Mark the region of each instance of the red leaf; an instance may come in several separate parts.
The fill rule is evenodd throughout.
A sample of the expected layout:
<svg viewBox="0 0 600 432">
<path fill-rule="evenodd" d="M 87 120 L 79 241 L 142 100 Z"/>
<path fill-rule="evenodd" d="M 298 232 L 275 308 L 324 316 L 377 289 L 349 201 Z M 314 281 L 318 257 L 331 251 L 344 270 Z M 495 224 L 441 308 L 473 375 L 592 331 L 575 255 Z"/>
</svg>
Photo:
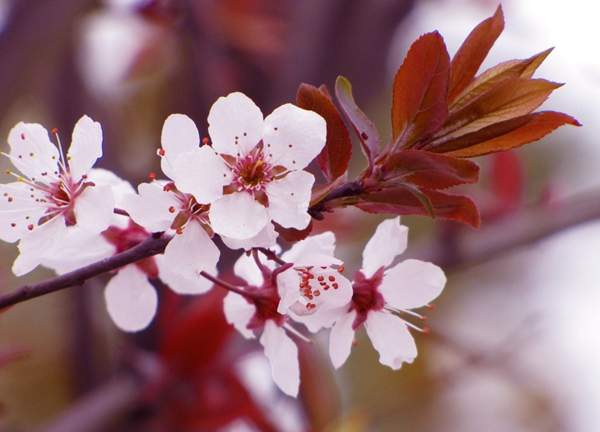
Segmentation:
<svg viewBox="0 0 600 432">
<path fill-rule="evenodd" d="M 443 124 L 448 114 L 447 97 L 449 74 L 449 56 L 443 39 L 437 31 L 423 35 L 412 45 L 402 65 L 396 74 L 393 87 L 392 114 L 392 120 L 393 140 L 399 139 L 400 145 L 408 145 L 420 139 L 425 138 L 437 131 Z"/>
<path fill-rule="evenodd" d="M 491 189 L 497 201 L 496 204 L 497 208 L 496 213 L 504 214 L 518 208 L 522 201 L 523 193 L 523 173 L 521 163 L 519 159 L 515 153 L 511 151 L 496 153 L 492 159 L 491 174 Z"/>
<path fill-rule="evenodd" d="M 304 239 L 310 234 L 313 228 L 312 219 L 307 227 L 301 230 L 293 228 L 286 228 L 274 222 L 273 223 L 275 229 L 281 237 L 286 241 L 290 243 L 294 243 Z"/>
<path fill-rule="evenodd" d="M 373 167 L 373 162 L 380 149 L 380 140 L 379 133 L 373 123 L 356 104 L 353 96 L 351 83 L 344 76 L 337 76 L 335 87 L 335 94 L 343 110 L 353 127 L 360 141 L 362 150 L 369 162 L 369 166 Z"/>
<path fill-rule="evenodd" d="M 478 209 L 472 200 L 468 197 L 448 194 L 437 191 L 424 189 L 419 191 L 429 200 L 431 208 L 427 208 L 422 199 L 412 189 L 402 187 L 363 195 L 357 206 L 363 210 L 372 213 L 389 213 L 399 215 L 430 215 L 430 210 L 434 211 L 433 216 L 456 221 L 476 227 L 480 226 L 480 217 Z"/>
<path fill-rule="evenodd" d="M 382 165 L 384 175 L 383 180 L 387 182 L 406 182 L 429 189 L 442 189 L 462 184 L 475 183 L 479 177 L 479 168 L 475 163 L 462 159 L 455 158 L 420 150 L 403 150 L 390 155 Z"/>
<path fill-rule="evenodd" d="M 453 58 L 451 64 L 449 91 L 448 100 L 453 101 L 471 82 L 488 54 L 493 45 L 504 29 L 504 18 L 502 8 L 500 5 L 493 16 L 483 21 L 470 33 Z"/>
<path fill-rule="evenodd" d="M 539 140 L 559 127 L 568 124 L 575 126 L 581 125 L 577 120 L 567 114 L 550 111 L 546 111 L 527 115 L 526 120 L 523 125 L 509 132 L 478 144 L 445 153 L 448 155 L 456 157 L 470 157 L 479 156 L 495 152 L 507 150 L 514 148 Z"/>
<path fill-rule="evenodd" d="M 299 107 L 319 113 L 326 120 L 327 126 L 327 140 L 324 148 L 317 158 L 318 164 L 325 176 L 330 182 L 343 175 L 346 171 L 351 157 L 352 149 L 352 143 L 347 129 L 339 111 L 334 104 L 325 87 L 317 88 L 311 85 L 305 84 L 301 84 L 297 92 L 296 100 Z"/>
</svg>

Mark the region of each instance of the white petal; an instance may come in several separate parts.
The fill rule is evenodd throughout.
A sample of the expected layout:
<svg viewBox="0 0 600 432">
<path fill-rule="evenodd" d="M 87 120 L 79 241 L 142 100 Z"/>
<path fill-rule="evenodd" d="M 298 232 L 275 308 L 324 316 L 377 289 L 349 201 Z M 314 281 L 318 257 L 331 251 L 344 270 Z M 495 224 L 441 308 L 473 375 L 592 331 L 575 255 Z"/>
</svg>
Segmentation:
<svg viewBox="0 0 600 432">
<path fill-rule="evenodd" d="M 114 214 L 114 198 L 111 186 L 106 186 L 96 185 L 98 186 L 87 187 L 75 200 L 74 210 L 78 226 L 89 231 L 98 233 L 105 230 L 110 224 Z"/>
<path fill-rule="evenodd" d="M 156 256 L 160 278 L 174 291 L 180 294 L 201 294 L 206 292 L 212 287 L 212 283 L 200 275 L 201 270 L 211 274 L 216 274 L 216 266 L 220 256 L 220 252 L 201 225 L 197 222 L 190 222 L 184 229 L 182 234 L 176 235 L 168 244 L 163 255 Z"/>
<path fill-rule="evenodd" d="M 415 342 L 406 325 L 400 318 L 386 311 L 371 311 L 368 315 L 365 324 L 368 335 L 374 347 L 379 352 L 379 362 L 395 370 L 399 369 L 404 362 L 411 363 L 417 357 L 417 350 Z"/>
<path fill-rule="evenodd" d="M 193 151 L 199 147 L 200 143 L 199 133 L 195 124 L 188 116 L 181 114 L 172 114 L 165 120 L 161 135 L 161 145 L 165 155 L 161 159 L 161 170 L 169 177 L 174 179 L 176 172 L 172 165 L 177 157 L 181 154 Z"/>
<path fill-rule="evenodd" d="M 66 227 L 64 218 L 61 216 L 57 216 L 41 225 L 36 227 L 29 233 L 22 238 L 18 246 L 20 254 L 13 264 L 12 269 L 13 273 L 17 276 L 21 276 L 31 271 L 43 262 L 45 257 L 60 253 L 60 245 L 66 234 Z"/>
<path fill-rule="evenodd" d="M 215 152 L 238 156 L 242 156 L 254 148 L 262 138 L 263 122 L 263 116 L 261 111 L 252 100 L 242 93 L 234 92 L 225 97 L 221 97 L 212 105 L 208 117 L 208 129 Z"/>
<path fill-rule="evenodd" d="M 337 320 L 330 333 L 329 346 L 329 354 L 333 365 L 336 369 L 342 366 L 346 361 L 349 356 L 351 351 L 355 333 L 353 326 L 356 315 L 356 311 L 351 311 L 345 314 L 344 314 Z"/>
<path fill-rule="evenodd" d="M 264 228 L 268 221 L 267 209 L 253 198 L 250 194 L 243 192 L 237 192 L 232 194 L 226 195 L 211 204 L 209 215 L 211 226 L 216 233 L 235 239 L 245 240 L 255 236 Z"/>
<path fill-rule="evenodd" d="M 220 156 L 216 154 L 210 146 L 205 145 L 191 152 L 181 154 L 172 162 L 176 173 L 174 179 L 177 187 L 180 191 L 192 194 L 199 203 L 208 204 L 223 196 L 223 187 L 231 183 L 232 177 L 231 171 Z"/>
<path fill-rule="evenodd" d="M 241 240 L 230 238 L 225 236 L 221 236 L 224 244 L 231 249 L 240 249 L 249 250 L 253 248 L 266 248 L 270 249 L 276 245 L 278 234 L 275 230 L 273 224 L 267 223 L 263 229 L 255 236 L 245 240 Z"/>
<path fill-rule="evenodd" d="M 108 312 L 114 323 L 122 330 L 128 332 L 136 332 L 144 329 L 150 324 L 155 315 L 158 301 L 158 297 L 155 289 L 149 282 L 145 274 L 138 269 L 135 265 L 127 265 L 119 270 L 117 274 L 109 281 L 104 292 L 105 301 Z"/>
<path fill-rule="evenodd" d="M 368 242 L 363 251 L 363 257 L 362 272 L 367 277 L 371 277 L 379 268 L 389 266 L 397 256 L 404 252 L 407 246 L 408 228 L 400 223 L 400 217 L 385 220 L 379 224 L 374 234 Z"/>
<path fill-rule="evenodd" d="M 151 232 L 158 232 L 165 231 L 169 229 L 176 215 L 179 210 L 180 204 L 175 195 L 171 192 L 164 191 L 160 182 L 154 182 L 150 183 L 141 183 L 138 187 L 138 194 L 131 194 L 125 197 L 122 202 L 122 208 L 127 211 L 132 219 L 138 224 Z M 172 211 L 174 207 L 175 212 Z"/>
<path fill-rule="evenodd" d="M 334 257 L 336 240 L 333 232 L 328 231 L 317 235 L 310 236 L 296 243 L 287 251 L 281 256 L 284 261 L 294 263 L 296 267 L 315 265 L 326 266 L 335 264 L 339 265 L 343 262 Z"/>
<path fill-rule="evenodd" d="M 10 159 L 17 169 L 26 176 L 37 181 L 42 181 L 46 183 L 56 178 L 56 174 L 58 171 L 58 163 L 59 155 L 57 147 L 50 140 L 48 134 L 45 128 L 38 124 L 34 123 L 26 123 L 20 122 L 10 130 L 8 138 L 8 142 L 11 149 L 10 154 Z"/>
<path fill-rule="evenodd" d="M 234 271 L 235 275 L 246 281 L 250 285 L 257 287 L 262 286 L 263 282 L 263 278 L 262 274 L 260 270 L 256 264 L 252 256 L 249 256 L 243 253 L 234 264 Z"/>
<path fill-rule="evenodd" d="M 314 176 L 306 171 L 296 171 L 288 173 L 284 178 L 269 183 L 266 188 L 266 193 L 269 199 L 269 214 L 272 220 L 287 228 L 304 229 L 309 223 L 311 218 L 307 211 L 311 197 L 311 193 L 314 182 Z"/>
<path fill-rule="evenodd" d="M 270 362 L 272 377 L 276 385 L 286 394 L 293 397 L 297 396 L 300 380 L 300 376 L 297 346 L 287 335 L 284 329 L 280 327 L 270 320 L 265 323 L 263 334 L 261 335 L 260 342 L 264 348 L 265 354 Z"/>
<path fill-rule="evenodd" d="M 397 309 L 409 309 L 421 307 L 428 304 L 440 295 L 446 283 L 446 278 L 442 269 L 431 263 L 410 259 L 398 264 L 386 272 L 379 290 L 388 304 Z"/>
<path fill-rule="evenodd" d="M 87 116 L 82 116 L 76 124 L 73 131 L 71 144 L 67 156 L 68 165 L 74 181 L 79 181 L 83 175 L 88 173 L 95 163 L 97 159 L 102 156 L 102 132 L 101 125 Z"/>
<path fill-rule="evenodd" d="M 45 213 L 46 209 L 42 204 L 35 202 L 35 198 L 38 194 L 34 192 L 34 198 L 30 198 L 32 193 L 29 186 L 22 182 L 14 182 L 12 183 L 0 185 L 0 239 L 9 242 L 14 242 L 29 232 L 28 225 L 32 224 L 36 226 L 39 219 Z"/>
<path fill-rule="evenodd" d="M 273 164 L 284 166 L 291 170 L 300 170 L 307 166 L 322 150 L 326 141 L 326 122 L 320 115 L 312 111 L 305 110 L 291 104 L 286 104 L 277 108 L 265 119 L 263 139 L 267 156 Z"/>
<path fill-rule="evenodd" d="M 112 190 L 116 208 L 123 209 L 126 201 L 130 195 L 135 194 L 135 190 L 129 182 L 121 178 L 109 170 L 97 168 L 92 168 L 88 173 L 88 180 L 99 186 L 102 185 L 110 186 Z M 113 213 L 110 225 L 125 229 L 129 223 L 129 217 Z"/>
<path fill-rule="evenodd" d="M 255 337 L 253 331 L 247 328 L 248 324 L 256 312 L 256 308 L 240 295 L 230 292 L 225 296 L 223 305 L 225 317 L 228 323 L 233 325 L 246 339 L 252 339 Z"/>
</svg>

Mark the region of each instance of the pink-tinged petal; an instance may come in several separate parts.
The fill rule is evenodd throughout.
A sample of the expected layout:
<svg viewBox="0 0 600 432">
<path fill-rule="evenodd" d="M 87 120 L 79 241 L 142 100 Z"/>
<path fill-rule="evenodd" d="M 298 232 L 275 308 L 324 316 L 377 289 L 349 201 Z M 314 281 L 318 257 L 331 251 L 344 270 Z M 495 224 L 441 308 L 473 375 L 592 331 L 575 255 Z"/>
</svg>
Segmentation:
<svg viewBox="0 0 600 432">
<path fill-rule="evenodd" d="M 408 236 L 408 228 L 400 223 L 400 217 L 385 220 L 379 224 L 374 234 L 368 242 L 363 251 L 363 257 L 362 272 L 367 277 L 371 277 L 379 268 L 389 266 L 394 260 L 399 255 L 406 249 Z"/>
<path fill-rule="evenodd" d="M 266 248 L 270 249 L 276 245 L 278 235 L 271 223 L 267 223 L 263 229 L 255 236 L 245 240 L 241 240 L 230 238 L 225 236 L 221 236 L 224 243 L 229 249 L 240 249 L 249 250 L 253 248 Z"/>
<path fill-rule="evenodd" d="M 304 229 L 309 223 L 311 218 L 307 211 L 310 202 L 312 189 L 314 182 L 314 176 L 306 171 L 295 171 L 288 174 L 280 180 L 276 180 L 268 184 L 266 188 L 266 193 L 269 200 L 269 214 L 272 220 L 287 228 Z"/>
<path fill-rule="evenodd" d="M 198 222 L 190 222 L 184 229 L 182 234 L 176 235 L 168 244 L 163 255 L 156 256 L 160 278 L 175 292 L 181 294 L 201 294 L 207 292 L 214 284 L 200 275 L 201 270 L 210 274 L 214 275 L 218 272 L 216 268 L 220 254 L 219 250 L 202 227 Z"/>
<path fill-rule="evenodd" d="M 272 377 L 276 385 L 286 394 L 293 397 L 297 397 L 300 380 L 300 375 L 297 346 L 287 335 L 284 329 L 269 319 L 265 324 L 263 334 L 261 335 L 260 342 L 263 347 L 266 356 L 270 362 Z"/>
<path fill-rule="evenodd" d="M 326 141 L 326 122 L 321 116 L 312 111 L 305 110 L 291 104 L 286 104 L 277 108 L 265 119 L 263 140 L 265 145 L 265 153 L 273 165 L 281 165 L 291 170 L 300 170 L 306 167 L 322 150 Z"/>
<path fill-rule="evenodd" d="M 171 192 L 164 191 L 160 182 L 154 182 L 150 183 L 141 183 L 138 187 L 138 194 L 131 194 L 125 197 L 122 202 L 121 207 L 128 212 L 131 218 L 138 224 L 151 232 L 159 232 L 168 230 L 177 214 L 180 204 L 175 195 Z"/>
<path fill-rule="evenodd" d="M 256 236 L 265 226 L 268 222 L 268 216 L 267 209 L 246 192 L 237 192 L 225 196 L 212 203 L 209 213 L 211 226 L 216 233 L 228 237 L 241 240 L 245 240 Z"/>
<path fill-rule="evenodd" d="M 197 149 L 200 144 L 200 139 L 198 130 L 193 120 L 183 114 L 172 114 L 165 120 L 161 134 L 161 145 L 164 153 L 161 159 L 161 169 L 169 178 L 174 179 L 177 173 L 173 166 L 174 162 L 179 155 L 191 152 Z"/>
<path fill-rule="evenodd" d="M 88 173 L 88 180 L 99 186 L 110 186 L 112 190 L 115 201 L 115 208 L 123 209 L 128 198 L 130 196 L 135 194 L 135 190 L 129 182 L 119 177 L 109 170 L 97 168 L 93 168 Z M 125 229 L 129 223 L 129 217 L 113 213 L 110 225 Z"/>
<path fill-rule="evenodd" d="M 248 328 L 248 324 L 256 312 L 255 306 L 246 301 L 242 296 L 235 293 L 230 292 L 225 296 L 223 304 L 225 317 L 228 323 L 232 325 L 247 339 L 251 339 L 255 338 L 254 333 Z"/>
<path fill-rule="evenodd" d="M 330 333 L 329 340 L 329 355 L 333 365 L 337 369 L 341 367 L 346 361 L 350 354 L 354 340 L 355 332 L 353 328 L 353 324 L 356 317 L 356 311 L 351 311 L 342 315 L 335 323 Z"/>
<path fill-rule="evenodd" d="M 410 259 L 400 263 L 386 271 L 381 286 L 380 284 L 379 290 L 387 304 L 397 309 L 407 309 L 418 308 L 426 305 L 432 301 L 440 295 L 446 283 L 446 276 L 441 268 L 431 263 Z"/>
<path fill-rule="evenodd" d="M 75 215 L 78 226 L 90 232 L 99 233 L 105 230 L 109 226 L 114 215 L 114 197 L 110 186 L 106 186 L 96 185 L 97 186 L 88 187 L 76 198 L 74 208 Z"/>
<path fill-rule="evenodd" d="M 236 261 L 234 265 L 234 271 L 235 275 L 244 280 L 250 285 L 257 287 L 261 286 L 263 282 L 263 278 L 262 274 L 260 270 L 256 264 L 252 256 L 249 256 L 243 253 Z"/>
<path fill-rule="evenodd" d="M 368 335 L 374 347 L 379 352 L 379 360 L 381 364 L 388 366 L 395 370 L 400 369 L 404 362 L 411 363 L 417 357 L 417 350 L 415 342 L 406 325 L 402 319 L 386 311 L 371 311 L 368 315 L 365 324 Z"/>
<path fill-rule="evenodd" d="M 97 159 L 102 156 L 102 141 L 103 137 L 102 132 L 101 125 L 87 116 L 82 116 L 76 124 L 73 131 L 71 144 L 67 156 L 68 165 L 74 181 L 79 181 L 83 175 L 88 173 L 95 163 Z"/>
<path fill-rule="evenodd" d="M 158 301 L 158 297 L 155 289 L 149 282 L 145 274 L 134 265 L 127 265 L 119 270 L 117 274 L 109 281 L 104 292 L 105 301 L 108 313 L 115 324 L 122 330 L 128 332 L 136 332 L 145 329 L 152 321 L 156 313 Z"/>
<path fill-rule="evenodd" d="M 64 217 L 58 216 L 36 227 L 32 231 L 22 238 L 18 246 L 19 250 L 19 255 L 13 264 L 12 269 L 13 273 L 17 276 L 21 276 L 28 273 L 41 264 L 46 256 L 50 256 L 59 253 L 61 244 L 66 235 L 66 227 Z"/>
<path fill-rule="evenodd" d="M 25 176 L 40 182 L 49 183 L 57 178 L 59 154 L 57 147 L 50 140 L 48 134 L 45 128 L 38 124 L 34 123 L 26 123 L 20 122 L 9 131 L 8 141 L 10 148 L 10 152 L 9 156 L 14 166 Z"/>
<path fill-rule="evenodd" d="M 263 116 L 261 111 L 252 100 L 242 93 L 234 92 L 224 97 L 220 97 L 212 106 L 208 115 L 209 133 L 214 150 L 218 153 L 236 156 L 243 156 L 255 147 L 262 138 L 263 122 Z"/>
<path fill-rule="evenodd" d="M 45 212 L 45 208 L 38 202 L 34 202 L 39 193 L 31 192 L 31 187 L 21 182 L 14 182 L 12 183 L 0 185 L 0 239 L 9 242 L 14 242 L 29 233 L 28 225 L 37 226 L 37 222 Z M 33 193 L 34 197 L 30 197 Z"/>
<path fill-rule="evenodd" d="M 211 146 L 205 145 L 200 148 L 188 153 L 180 154 L 173 162 L 173 166 L 175 170 L 176 174 L 173 178 L 177 187 L 180 191 L 192 194 L 199 203 L 208 204 L 223 196 L 223 187 L 231 183 L 232 177 L 231 171 L 222 158 L 214 152 Z"/>
<path fill-rule="evenodd" d="M 321 266 L 336 265 L 342 264 L 342 261 L 334 257 L 335 251 L 335 244 L 336 240 L 333 232 L 329 231 L 311 236 L 294 244 L 289 250 L 282 254 L 283 261 L 294 263 L 296 267 L 305 266 L 312 266 L 317 265 Z"/>
</svg>

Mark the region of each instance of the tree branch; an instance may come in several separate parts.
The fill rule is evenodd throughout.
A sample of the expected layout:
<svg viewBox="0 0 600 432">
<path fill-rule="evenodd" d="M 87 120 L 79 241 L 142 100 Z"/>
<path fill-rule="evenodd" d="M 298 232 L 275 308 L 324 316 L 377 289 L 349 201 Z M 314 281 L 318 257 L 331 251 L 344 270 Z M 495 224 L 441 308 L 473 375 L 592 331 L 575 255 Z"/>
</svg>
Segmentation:
<svg viewBox="0 0 600 432">
<path fill-rule="evenodd" d="M 136 246 L 121 253 L 117 254 L 76 270 L 36 284 L 30 285 L 26 285 L 12 292 L 0 297 L 0 309 L 34 298 L 70 287 L 82 284 L 87 280 L 100 274 L 114 270 L 126 265 L 154 255 L 162 253 L 170 240 L 168 237 L 163 237 L 162 233 L 153 235 Z"/>
</svg>

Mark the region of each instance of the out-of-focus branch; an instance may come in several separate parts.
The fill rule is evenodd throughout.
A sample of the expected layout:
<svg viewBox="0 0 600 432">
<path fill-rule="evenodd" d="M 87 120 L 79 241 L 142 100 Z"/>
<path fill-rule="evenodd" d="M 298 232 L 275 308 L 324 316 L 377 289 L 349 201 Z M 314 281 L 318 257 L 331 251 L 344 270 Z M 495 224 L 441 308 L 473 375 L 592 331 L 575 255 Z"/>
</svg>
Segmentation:
<svg viewBox="0 0 600 432">
<path fill-rule="evenodd" d="M 534 243 L 564 230 L 589 222 L 600 219 L 600 191 L 595 191 L 582 194 L 548 205 L 525 209 L 513 215 L 478 230 L 467 230 L 456 233 L 456 237 L 452 239 L 452 247 L 442 247 L 438 244 L 428 244 L 414 251 L 411 255 L 437 264 L 447 269 L 463 268 L 485 262 L 509 251 Z"/>
<path fill-rule="evenodd" d="M 88 279 L 119 268 L 123 266 L 140 260 L 163 252 L 170 239 L 159 234 L 151 236 L 141 243 L 134 247 L 123 252 L 76 270 L 36 284 L 24 286 L 10 293 L 0 297 L 0 309 L 40 296 L 84 283 Z"/>
</svg>

